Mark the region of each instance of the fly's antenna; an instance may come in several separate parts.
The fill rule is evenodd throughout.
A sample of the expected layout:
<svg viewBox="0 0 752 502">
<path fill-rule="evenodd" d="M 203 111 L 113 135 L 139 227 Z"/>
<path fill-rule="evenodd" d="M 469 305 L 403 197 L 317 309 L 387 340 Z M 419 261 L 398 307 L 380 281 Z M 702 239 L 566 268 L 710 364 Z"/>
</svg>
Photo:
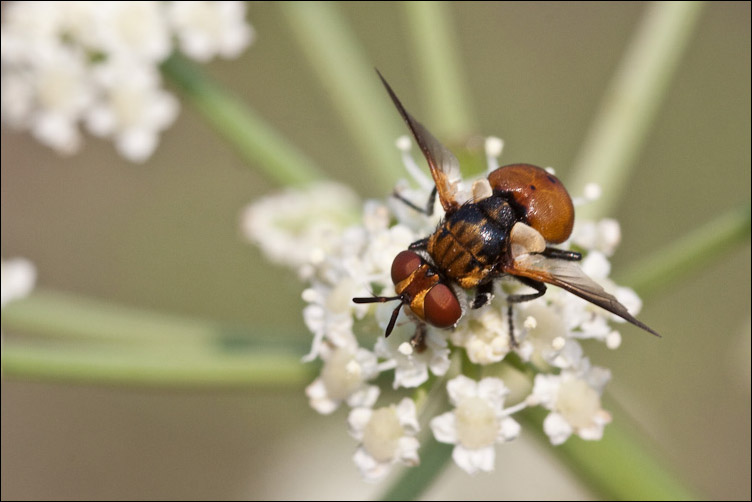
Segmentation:
<svg viewBox="0 0 752 502">
<path fill-rule="evenodd" d="M 353 302 L 358 304 L 377 303 L 384 303 L 396 300 L 400 300 L 400 304 L 393 311 L 385 332 L 385 337 L 388 337 L 391 333 L 393 329 L 400 310 L 405 300 L 399 294 L 398 296 L 386 297 L 382 296 L 362 297 L 352 298 Z"/>
</svg>

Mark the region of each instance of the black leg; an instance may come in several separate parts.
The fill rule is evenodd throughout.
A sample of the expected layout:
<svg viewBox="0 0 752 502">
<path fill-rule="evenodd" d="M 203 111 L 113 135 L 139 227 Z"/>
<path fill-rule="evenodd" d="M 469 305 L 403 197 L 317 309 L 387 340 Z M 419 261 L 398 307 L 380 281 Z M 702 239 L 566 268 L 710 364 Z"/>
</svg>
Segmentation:
<svg viewBox="0 0 752 502">
<path fill-rule="evenodd" d="M 476 295 L 472 304 L 471 308 L 476 309 L 480 308 L 487 304 L 492 300 L 493 296 L 493 282 L 488 282 L 477 287 L 476 291 Z"/>
<path fill-rule="evenodd" d="M 509 303 L 519 303 L 529 301 L 541 297 L 546 292 L 547 288 L 544 283 L 525 277 L 515 276 L 515 279 L 536 290 L 536 293 L 509 295 L 507 299 Z"/>
<path fill-rule="evenodd" d="M 426 339 L 426 327 L 425 323 L 419 322 L 417 325 L 415 333 L 411 339 L 410 343 L 413 348 L 417 353 L 421 353 L 425 351 L 427 347 L 425 339 Z"/>
<path fill-rule="evenodd" d="M 513 349 L 519 347 L 516 340 L 514 327 L 513 314 L 512 304 L 510 303 L 507 310 L 509 329 L 510 345 Z"/>
<path fill-rule="evenodd" d="M 392 195 L 396 198 L 401 201 L 408 206 L 417 211 L 428 216 L 432 216 L 434 207 L 437 194 L 437 189 L 434 185 L 428 200 L 425 208 L 422 208 L 407 199 L 395 190 Z"/>
<path fill-rule="evenodd" d="M 541 254 L 549 258 L 553 258 L 565 260 L 570 261 L 579 261 L 582 259 L 582 255 L 577 252 L 566 250 L 557 249 L 557 248 L 546 247 L 546 249 L 539 254 Z"/>
<path fill-rule="evenodd" d="M 514 331 L 512 304 L 529 301 L 541 297 L 546 292 L 547 288 L 544 283 L 529 278 L 516 276 L 515 279 L 536 290 L 536 293 L 511 295 L 507 297 L 508 303 L 508 316 L 510 339 L 511 346 L 516 349 L 517 343 Z"/>
<path fill-rule="evenodd" d="M 429 239 L 428 237 L 419 240 L 409 245 L 408 249 L 410 250 L 414 250 L 418 249 L 421 250 L 425 250 L 427 246 Z"/>
</svg>

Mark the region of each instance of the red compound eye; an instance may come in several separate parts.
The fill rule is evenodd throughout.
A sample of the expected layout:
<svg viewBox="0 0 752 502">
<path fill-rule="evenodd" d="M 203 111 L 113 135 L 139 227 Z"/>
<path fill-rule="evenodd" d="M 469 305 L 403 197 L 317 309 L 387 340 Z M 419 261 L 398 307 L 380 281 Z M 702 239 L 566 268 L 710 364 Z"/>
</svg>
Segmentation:
<svg viewBox="0 0 752 502">
<path fill-rule="evenodd" d="M 450 288 L 443 284 L 438 284 L 431 288 L 425 298 L 424 305 L 425 318 L 427 322 L 434 326 L 441 328 L 447 328 L 452 326 L 458 321 L 462 314 L 462 311 L 458 299 Z"/>
<path fill-rule="evenodd" d="M 392 280 L 395 285 L 409 277 L 414 271 L 420 267 L 423 261 L 419 255 L 412 251 L 406 250 L 399 253 L 395 258 L 392 264 L 391 271 L 391 276 Z"/>
</svg>

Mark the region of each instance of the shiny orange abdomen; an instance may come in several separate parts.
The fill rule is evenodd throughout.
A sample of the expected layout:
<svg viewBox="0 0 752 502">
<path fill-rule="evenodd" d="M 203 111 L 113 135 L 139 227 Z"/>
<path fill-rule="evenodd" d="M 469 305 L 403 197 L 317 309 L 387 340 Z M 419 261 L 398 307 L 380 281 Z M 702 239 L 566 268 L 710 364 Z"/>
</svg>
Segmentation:
<svg viewBox="0 0 752 502">
<path fill-rule="evenodd" d="M 560 180 L 543 169 L 529 164 L 514 164 L 498 168 L 487 177 L 494 193 L 505 193 L 510 194 L 515 204 L 521 208 L 529 225 L 538 231 L 547 242 L 556 243 L 564 242 L 571 234 L 574 222 L 574 208 L 571 198 Z"/>
</svg>

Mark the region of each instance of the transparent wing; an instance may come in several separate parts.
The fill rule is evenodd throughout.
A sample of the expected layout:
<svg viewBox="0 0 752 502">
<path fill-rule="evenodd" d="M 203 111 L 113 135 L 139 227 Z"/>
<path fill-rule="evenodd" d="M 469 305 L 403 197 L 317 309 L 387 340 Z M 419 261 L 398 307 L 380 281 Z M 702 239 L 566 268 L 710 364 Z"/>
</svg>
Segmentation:
<svg viewBox="0 0 752 502">
<path fill-rule="evenodd" d="M 433 136 L 426 128 L 406 111 L 392 89 L 378 70 L 376 70 L 397 109 L 407 124 L 429 165 L 431 173 L 436 185 L 439 198 L 445 212 L 450 213 L 456 210 L 460 205 L 456 197 L 457 185 L 460 180 L 459 160 Z"/>
<path fill-rule="evenodd" d="M 523 254 L 515 259 L 510 266 L 505 266 L 505 272 L 512 275 L 527 277 L 542 282 L 557 286 L 610 312 L 654 335 L 661 337 L 658 333 L 631 315 L 625 306 L 584 273 L 576 262 L 553 258 L 549 258 L 539 254 Z"/>
</svg>

